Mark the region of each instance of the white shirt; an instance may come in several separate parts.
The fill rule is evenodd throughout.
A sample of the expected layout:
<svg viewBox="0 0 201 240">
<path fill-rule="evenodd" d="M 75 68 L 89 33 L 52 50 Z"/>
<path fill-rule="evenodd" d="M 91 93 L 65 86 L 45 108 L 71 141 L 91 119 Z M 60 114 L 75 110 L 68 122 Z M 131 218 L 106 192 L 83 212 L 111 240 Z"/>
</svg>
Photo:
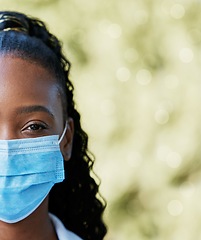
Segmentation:
<svg viewBox="0 0 201 240">
<path fill-rule="evenodd" d="M 82 239 L 72 232 L 66 229 L 61 221 L 54 215 L 50 213 L 49 212 L 50 219 L 51 219 L 56 231 L 58 239 L 61 240 L 82 240 Z"/>
</svg>

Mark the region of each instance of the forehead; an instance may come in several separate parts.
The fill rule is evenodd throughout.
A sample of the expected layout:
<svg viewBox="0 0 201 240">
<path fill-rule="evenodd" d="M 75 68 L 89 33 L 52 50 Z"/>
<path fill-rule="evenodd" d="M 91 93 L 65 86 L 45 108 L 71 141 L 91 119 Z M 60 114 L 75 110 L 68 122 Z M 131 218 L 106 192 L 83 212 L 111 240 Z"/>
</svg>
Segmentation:
<svg viewBox="0 0 201 240">
<path fill-rule="evenodd" d="M 40 63 L 40 61 L 29 59 L 28 57 L 26 58 L 23 56 L 18 56 L 18 54 L 12 53 L 8 53 L 4 54 L 0 53 L 0 66 L 1 74 L 5 74 L 4 73 L 8 74 L 7 69 L 8 67 L 11 74 L 14 72 L 18 75 L 26 76 L 35 77 L 31 75 L 33 74 L 33 71 L 36 76 L 36 77 L 41 76 L 48 76 L 53 80 L 55 80 L 54 74 Z M 26 69 L 24 68 L 25 66 L 26 68 Z"/>
<path fill-rule="evenodd" d="M 55 108 L 61 107 L 61 106 L 60 95 L 58 89 L 58 85 L 54 75 L 49 71 L 45 68 L 38 64 L 24 59 L 7 55 L 0 55 L 0 104 L 0 111 L 2 110 L 2 106 L 5 104 L 9 106 L 9 108 L 14 107 L 18 105 L 29 105 L 33 104 L 38 105 L 49 105 Z"/>
<path fill-rule="evenodd" d="M 25 90 L 37 90 L 37 85 L 39 89 L 40 88 L 44 86 L 49 87 L 51 86 L 54 87 L 57 85 L 56 80 L 53 74 L 45 68 L 43 67 L 39 64 L 35 62 L 31 62 L 30 60 L 20 59 L 22 58 L 6 55 L 0 55 L 0 83 L 2 87 L 10 86 L 8 87 L 13 88 L 17 91 L 17 90 L 21 91 L 25 88 L 28 88 Z"/>
</svg>

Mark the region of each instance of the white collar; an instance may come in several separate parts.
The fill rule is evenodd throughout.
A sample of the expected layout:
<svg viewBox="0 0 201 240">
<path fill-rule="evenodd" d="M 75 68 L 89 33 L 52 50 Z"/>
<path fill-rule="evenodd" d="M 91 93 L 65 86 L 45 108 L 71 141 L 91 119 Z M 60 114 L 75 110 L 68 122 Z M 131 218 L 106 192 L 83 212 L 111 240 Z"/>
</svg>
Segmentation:
<svg viewBox="0 0 201 240">
<path fill-rule="evenodd" d="M 82 240 L 82 239 L 72 232 L 66 229 L 61 221 L 54 215 L 50 213 L 49 214 L 50 218 L 55 228 L 55 230 L 57 234 L 58 239 L 61 240 Z"/>
</svg>

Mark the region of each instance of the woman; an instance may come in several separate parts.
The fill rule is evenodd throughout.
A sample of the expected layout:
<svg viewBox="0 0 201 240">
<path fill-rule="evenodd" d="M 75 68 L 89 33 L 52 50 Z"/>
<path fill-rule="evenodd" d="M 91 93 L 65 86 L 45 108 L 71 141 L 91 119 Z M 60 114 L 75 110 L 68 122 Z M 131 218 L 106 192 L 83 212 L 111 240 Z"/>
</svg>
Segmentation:
<svg viewBox="0 0 201 240">
<path fill-rule="evenodd" d="M 20 13 L 6 11 L 8 12 L 0 12 L 0 143 L 0 240 L 16 239 L 21 240 L 28 239 L 47 240 L 76 240 L 80 239 L 89 240 L 102 240 L 106 233 L 106 228 L 102 220 L 102 216 L 105 206 L 98 193 L 98 185 L 90 175 L 94 161 L 88 153 L 87 146 L 88 137 L 81 127 L 79 114 L 75 108 L 73 97 L 73 86 L 69 79 L 70 63 L 63 55 L 60 42 L 47 29 L 43 22 Z"/>
</svg>

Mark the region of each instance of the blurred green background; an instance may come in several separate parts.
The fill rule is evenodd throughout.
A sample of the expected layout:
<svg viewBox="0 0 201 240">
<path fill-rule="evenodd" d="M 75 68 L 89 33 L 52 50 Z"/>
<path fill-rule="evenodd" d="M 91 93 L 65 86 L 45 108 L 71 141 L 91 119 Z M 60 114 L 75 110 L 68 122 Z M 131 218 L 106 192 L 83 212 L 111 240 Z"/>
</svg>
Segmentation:
<svg viewBox="0 0 201 240">
<path fill-rule="evenodd" d="M 108 203 L 105 217 L 109 230 L 106 240 L 181 240 L 201 240 L 201 91 L 201 0 L 93 0 L 0 0 L 1 9 L 18 10 L 40 18 L 48 24 L 50 30 L 63 41 L 65 52 L 72 63 L 71 78 L 75 86 L 75 95 L 78 108 L 82 115 L 82 123 L 90 137 L 89 145 L 91 150 L 96 156 L 95 171 L 101 179 L 101 191 Z"/>
</svg>

